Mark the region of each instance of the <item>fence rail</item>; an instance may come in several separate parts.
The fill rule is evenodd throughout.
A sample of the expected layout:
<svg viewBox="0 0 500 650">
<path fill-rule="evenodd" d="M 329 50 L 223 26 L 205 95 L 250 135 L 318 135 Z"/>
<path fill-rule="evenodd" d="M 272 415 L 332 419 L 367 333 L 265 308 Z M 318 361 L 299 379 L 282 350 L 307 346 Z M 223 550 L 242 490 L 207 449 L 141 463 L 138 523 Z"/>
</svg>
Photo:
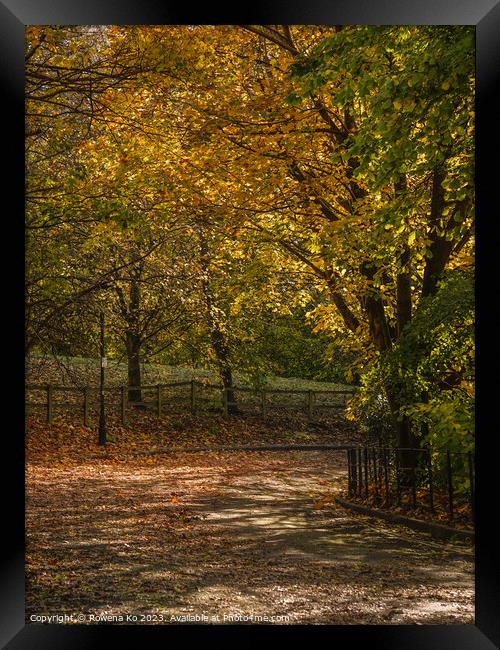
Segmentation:
<svg viewBox="0 0 500 650">
<path fill-rule="evenodd" d="M 453 520 L 458 512 L 467 519 L 474 521 L 475 471 L 473 453 L 457 452 L 445 449 L 420 448 L 416 449 L 375 446 L 361 446 L 347 450 L 348 470 L 348 492 L 350 496 L 373 499 L 384 506 L 397 505 L 409 510 L 420 508 L 434 513 L 445 508 L 449 519 Z"/>
<path fill-rule="evenodd" d="M 195 380 L 136 386 L 110 386 L 105 388 L 105 410 L 118 412 L 123 424 L 127 424 L 127 416 L 132 406 L 154 410 L 159 417 L 165 412 L 172 413 L 189 412 L 193 414 L 203 412 L 220 412 L 227 416 L 233 413 L 259 415 L 265 418 L 274 413 L 286 411 L 297 414 L 303 414 L 310 420 L 321 414 L 333 410 L 344 410 L 349 396 L 354 393 L 354 389 L 325 390 L 255 389 L 250 387 L 238 386 L 229 389 L 217 384 L 205 383 Z M 27 409 L 45 409 L 48 424 L 52 422 L 55 410 L 68 409 L 81 411 L 86 427 L 99 408 L 100 388 L 93 386 L 76 387 L 53 384 L 26 384 L 26 405 Z M 132 391 L 141 391 L 141 401 L 129 400 Z"/>
</svg>

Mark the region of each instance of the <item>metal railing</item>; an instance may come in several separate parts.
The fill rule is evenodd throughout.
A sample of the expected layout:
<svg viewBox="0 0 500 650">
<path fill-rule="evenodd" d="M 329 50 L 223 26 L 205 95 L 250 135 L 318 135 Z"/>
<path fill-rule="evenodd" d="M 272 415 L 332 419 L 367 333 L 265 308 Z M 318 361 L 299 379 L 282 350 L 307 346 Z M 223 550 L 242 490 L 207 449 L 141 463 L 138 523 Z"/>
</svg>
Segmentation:
<svg viewBox="0 0 500 650">
<path fill-rule="evenodd" d="M 371 500 L 384 507 L 398 506 L 406 510 L 424 509 L 433 514 L 445 511 L 451 521 L 459 512 L 462 517 L 474 521 L 475 471 L 473 454 L 469 452 L 457 452 L 447 449 L 386 447 L 374 446 L 358 446 L 347 450 L 348 470 L 348 496 Z"/>
</svg>

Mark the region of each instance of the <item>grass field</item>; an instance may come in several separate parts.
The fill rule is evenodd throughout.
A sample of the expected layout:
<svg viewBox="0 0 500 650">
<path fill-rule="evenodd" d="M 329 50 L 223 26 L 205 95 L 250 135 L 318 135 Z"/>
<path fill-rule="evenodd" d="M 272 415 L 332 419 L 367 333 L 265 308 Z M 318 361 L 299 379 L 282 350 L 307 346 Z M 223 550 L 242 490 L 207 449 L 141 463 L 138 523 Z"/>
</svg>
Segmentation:
<svg viewBox="0 0 500 650">
<path fill-rule="evenodd" d="M 30 383 L 59 383 L 70 386 L 97 385 L 99 381 L 99 359 L 95 358 L 69 357 L 40 357 L 32 356 L 27 365 L 26 380 Z M 197 368 L 185 366 L 173 366 L 143 363 L 141 367 L 143 384 L 153 384 L 195 380 L 207 383 L 221 383 L 216 374 L 209 369 Z M 339 390 L 353 388 L 349 385 L 331 382 L 323 382 L 298 378 L 289 378 L 268 376 L 266 387 L 270 389 L 291 390 Z M 108 386 L 127 385 L 127 364 L 109 358 L 106 374 L 106 382 Z M 248 386 L 248 381 L 242 376 L 235 372 L 235 386 Z"/>
</svg>

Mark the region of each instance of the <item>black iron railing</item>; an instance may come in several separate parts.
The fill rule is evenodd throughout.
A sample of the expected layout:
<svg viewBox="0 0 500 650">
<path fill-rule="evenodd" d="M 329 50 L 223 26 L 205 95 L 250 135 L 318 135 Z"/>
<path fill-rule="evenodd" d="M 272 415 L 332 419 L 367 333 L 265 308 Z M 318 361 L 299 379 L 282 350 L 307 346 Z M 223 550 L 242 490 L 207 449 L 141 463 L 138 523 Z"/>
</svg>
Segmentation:
<svg viewBox="0 0 500 650">
<path fill-rule="evenodd" d="M 451 521 L 459 514 L 462 518 L 474 520 L 475 474 L 473 453 L 467 452 L 457 452 L 445 449 L 420 448 L 416 449 L 375 446 L 361 446 L 347 450 L 348 466 L 348 496 L 370 500 L 385 507 L 398 506 L 406 510 L 424 509 L 432 513 L 446 512 Z"/>
</svg>

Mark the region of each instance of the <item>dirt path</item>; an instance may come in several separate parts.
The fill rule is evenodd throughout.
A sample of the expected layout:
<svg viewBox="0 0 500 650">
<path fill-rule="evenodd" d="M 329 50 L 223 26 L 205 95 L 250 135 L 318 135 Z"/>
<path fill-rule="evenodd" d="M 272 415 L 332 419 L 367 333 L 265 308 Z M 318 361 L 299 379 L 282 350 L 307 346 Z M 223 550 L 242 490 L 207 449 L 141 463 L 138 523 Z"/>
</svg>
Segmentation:
<svg viewBox="0 0 500 650">
<path fill-rule="evenodd" d="M 473 566 L 467 547 L 440 543 L 423 534 L 351 514 L 333 504 L 332 497 L 344 478 L 343 454 L 336 452 L 286 452 L 273 454 L 257 453 L 195 454 L 173 457 L 141 459 L 127 463 L 52 467 L 30 464 L 27 473 L 27 620 L 32 615 L 84 615 L 87 623 L 103 622 L 98 616 L 120 623 L 226 622 L 325 623 L 334 624 L 473 623 Z M 127 614 L 138 618 L 121 621 Z"/>
</svg>

